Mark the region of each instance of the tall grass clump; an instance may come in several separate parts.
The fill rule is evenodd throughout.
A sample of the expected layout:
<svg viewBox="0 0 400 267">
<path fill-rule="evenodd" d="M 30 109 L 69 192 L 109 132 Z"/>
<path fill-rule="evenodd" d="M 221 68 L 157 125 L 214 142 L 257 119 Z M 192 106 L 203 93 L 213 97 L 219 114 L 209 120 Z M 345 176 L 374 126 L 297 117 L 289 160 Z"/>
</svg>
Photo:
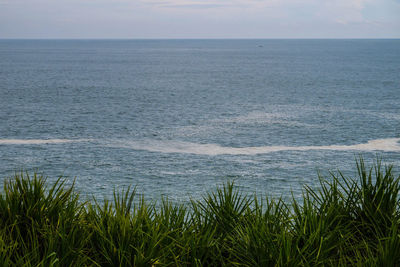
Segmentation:
<svg viewBox="0 0 400 267">
<path fill-rule="evenodd" d="M 319 177 L 319 187 L 313 188 L 305 186 L 301 198 L 293 198 L 288 203 L 281 199 L 259 198 L 254 195 L 243 194 L 233 183 L 229 182 L 208 193 L 201 200 L 192 200 L 189 205 L 175 204 L 165 199 L 158 203 L 148 202 L 136 194 L 136 189 L 128 188 L 121 192 L 115 192 L 112 200 L 81 202 L 73 186 L 67 186 L 62 178 L 50 186 L 42 176 L 36 175 L 18 174 L 6 180 L 0 196 L 0 266 L 200 266 L 223 266 L 227 265 L 254 266 L 400 266 L 400 227 L 399 176 L 394 175 L 392 166 L 385 166 L 378 160 L 372 168 L 368 168 L 360 158 L 356 165 L 359 174 L 356 179 L 345 177 L 342 173 L 332 174 L 329 179 Z"/>
<path fill-rule="evenodd" d="M 27 174 L 20 173 L 13 178 L 5 181 L 3 191 L 0 197 L 0 244 L 3 248 L 2 260 L 12 265 L 23 265 L 28 262 L 45 265 L 63 264 L 67 265 L 83 263 L 88 260 L 85 254 L 87 233 L 85 223 L 82 219 L 84 212 L 84 205 L 78 202 L 79 195 L 73 191 L 73 186 L 67 189 L 64 185 L 66 180 L 59 179 L 49 188 L 45 178 L 36 174 L 32 178 Z"/>
<path fill-rule="evenodd" d="M 173 208 L 169 203 L 163 202 L 162 208 L 158 213 L 155 208 L 155 205 L 148 204 L 141 198 L 137 205 L 134 203 L 135 191 L 129 189 L 121 194 L 114 192 L 114 198 L 113 202 L 106 201 L 101 205 L 96 202 L 93 206 L 90 202 L 87 207 L 87 220 L 90 222 L 88 226 L 91 232 L 90 247 L 92 251 L 92 256 L 100 266 L 150 266 L 160 264 L 167 264 L 170 259 L 166 260 L 173 249 L 174 240 L 172 237 L 176 227 L 180 230 L 183 224 L 183 218 L 185 214 L 184 209 Z"/>
</svg>

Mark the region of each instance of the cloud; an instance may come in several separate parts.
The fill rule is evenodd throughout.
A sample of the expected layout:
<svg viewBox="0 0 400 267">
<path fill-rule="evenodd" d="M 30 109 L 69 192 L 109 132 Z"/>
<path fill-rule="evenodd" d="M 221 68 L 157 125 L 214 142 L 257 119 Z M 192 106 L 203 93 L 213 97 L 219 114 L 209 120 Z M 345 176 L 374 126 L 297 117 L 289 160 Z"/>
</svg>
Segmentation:
<svg viewBox="0 0 400 267">
<path fill-rule="evenodd" d="M 219 8 L 226 7 L 225 5 L 221 4 L 210 4 L 198 3 L 194 3 L 192 4 L 184 4 L 176 5 L 170 4 L 164 5 L 164 7 L 171 8 L 187 8 L 202 9 Z"/>
<path fill-rule="evenodd" d="M 364 18 L 363 11 L 367 4 L 372 2 L 375 0 L 331 0 L 325 2 L 319 9 L 317 16 L 322 19 L 329 20 L 339 24 L 345 25 L 351 23 L 368 23 L 369 21 Z"/>
<path fill-rule="evenodd" d="M 0 0 L 0 37 L 11 38 L 22 36 L 28 38 L 44 37 L 103 38 L 203 38 L 238 38 L 242 37 L 253 38 L 302 38 L 347 37 L 400 36 L 400 0 L 56 0 Z"/>
<path fill-rule="evenodd" d="M 363 11 L 367 4 L 380 0 L 327 0 L 323 1 L 319 0 L 217 0 L 167 0 L 163 1 L 157 0 L 139 0 L 144 4 L 160 10 L 165 9 L 171 10 L 176 9 L 178 13 L 184 11 L 187 12 L 204 12 L 201 10 L 207 10 L 207 12 L 216 12 L 214 13 L 209 13 L 210 17 L 214 14 L 227 18 L 229 14 L 236 17 L 239 15 L 238 19 L 246 15 L 251 19 L 263 18 L 264 20 L 275 19 L 279 19 L 289 21 L 307 21 L 314 20 L 316 23 L 321 22 L 327 22 L 345 25 L 351 23 L 368 23 L 371 21 L 363 17 Z M 246 10 L 246 14 L 239 13 L 243 10 Z M 220 9 L 224 14 L 218 13 Z"/>
<path fill-rule="evenodd" d="M 244 7 L 248 8 L 252 7 L 261 6 L 259 5 L 265 6 L 269 5 L 273 3 L 280 2 L 279 0 L 221 0 L 217 1 L 213 0 L 201 0 L 203 1 L 195 0 L 167 0 L 163 1 L 155 0 L 141 0 L 143 3 L 160 7 L 170 7 L 194 9 L 201 8 L 209 8 L 232 7 Z"/>
</svg>

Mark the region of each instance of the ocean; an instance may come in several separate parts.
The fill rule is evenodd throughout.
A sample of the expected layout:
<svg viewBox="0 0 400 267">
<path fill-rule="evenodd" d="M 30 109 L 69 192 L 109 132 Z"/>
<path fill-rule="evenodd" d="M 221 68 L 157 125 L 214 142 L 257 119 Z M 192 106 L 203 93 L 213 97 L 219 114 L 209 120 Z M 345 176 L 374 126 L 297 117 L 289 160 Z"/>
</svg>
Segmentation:
<svg viewBox="0 0 400 267">
<path fill-rule="evenodd" d="M 362 156 L 369 165 L 379 158 L 385 163 L 394 165 L 399 175 L 400 156 L 400 40 L 265 40 L 0 40 L 0 182 L 16 173 L 36 171 L 45 175 L 51 183 L 61 175 L 70 183 L 76 178 L 76 188 L 84 197 L 111 198 L 114 189 L 118 191 L 129 186 L 137 186 L 137 192 L 151 201 L 166 197 L 173 201 L 182 202 L 198 198 L 226 181 L 233 181 L 242 192 L 286 198 L 300 195 L 304 185 L 318 188 L 318 174 L 329 179 L 331 172 L 341 171 L 346 176 L 356 177 L 355 159 Z"/>
</svg>

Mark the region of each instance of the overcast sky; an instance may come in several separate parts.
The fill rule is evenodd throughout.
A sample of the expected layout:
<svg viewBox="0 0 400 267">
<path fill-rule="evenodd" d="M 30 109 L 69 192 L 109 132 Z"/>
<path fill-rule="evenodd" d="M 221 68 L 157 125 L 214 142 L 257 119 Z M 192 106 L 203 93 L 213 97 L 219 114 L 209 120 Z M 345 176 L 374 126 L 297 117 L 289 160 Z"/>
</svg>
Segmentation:
<svg viewBox="0 0 400 267">
<path fill-rule="evenodd" d="M 400 38 L 400 0 L 0 0 L 0 38 Z"/>
</svg>

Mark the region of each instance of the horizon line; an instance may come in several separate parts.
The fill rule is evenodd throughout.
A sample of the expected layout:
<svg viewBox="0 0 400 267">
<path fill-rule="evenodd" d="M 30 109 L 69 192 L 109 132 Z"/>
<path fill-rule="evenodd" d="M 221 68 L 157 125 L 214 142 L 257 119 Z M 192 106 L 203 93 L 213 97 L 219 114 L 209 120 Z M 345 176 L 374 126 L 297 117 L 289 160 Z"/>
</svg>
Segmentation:
<svg viewBox="0 0 400 267">
<path fill-rule="evenodd" d="M 251 38 L 244 37 L 226 38 L 193 38 L 189 37 L 183 38 L 165 38 L 163 37 L 153 38 L 106 38 L 108 37 L 102 38 L 74 38 L 68 37 L 62 38 L 58 37 L 42 38 L 41 37 L 37 38 L 13 37 L 15 38 L 1 38 L 0 36 L 0 40 L 400 40 L 400 37 L 380 37 L 382 38 L 374 37 L 356 37 L 352 38 L 344 37 L 308 37 L 294 38 L 290 37 L 274 38 L 251 37 Z"/>
</svg>

